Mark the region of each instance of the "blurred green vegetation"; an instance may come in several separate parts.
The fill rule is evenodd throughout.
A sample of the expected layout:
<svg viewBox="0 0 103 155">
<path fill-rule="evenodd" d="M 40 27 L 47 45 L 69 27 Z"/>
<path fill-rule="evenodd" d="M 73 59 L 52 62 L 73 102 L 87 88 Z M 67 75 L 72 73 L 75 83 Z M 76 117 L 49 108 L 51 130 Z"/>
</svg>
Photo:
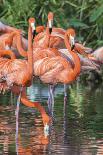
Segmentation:
<svg viewBox="0 0 103 155">
<path fill-rule="evenodd" d="M 71 26 L 75 28 L 76 30 L 79 41 L 84 42 L 89 46 L 93 48 L 95 48 L 103 45 L 103 0 L 61 0 L 63 1 L 57 0 L 0 0 L 0 20 L 7 24 L 14 26 L 18 28 L 23 28 L 21 29 L 27 30 L 27 21 L 29 17 L 31 17 L 35 16 L 37 23 L 38 24 L 42 24 L 46 25 L 47 19 L 47 15 L 49 11 L 53 11 L 55 15 L 54 21 L 54 25 L 58 27 L 61 27 L 66 29 Z"/>
</svg>

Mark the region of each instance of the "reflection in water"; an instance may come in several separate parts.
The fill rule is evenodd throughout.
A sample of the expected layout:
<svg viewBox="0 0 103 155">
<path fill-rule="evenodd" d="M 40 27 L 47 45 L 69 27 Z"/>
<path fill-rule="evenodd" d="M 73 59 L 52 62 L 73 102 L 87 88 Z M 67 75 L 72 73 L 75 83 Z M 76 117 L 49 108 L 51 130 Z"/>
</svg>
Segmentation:
<svg viewBox="0 0 103 155">
<path fill-rule="evenodd" d="M 103 107 L 102 100 L 103 88 L 102 86 L 97 88 L 88 86 L 84 86 L 77 82 L 73 85 L 67 91 L 68 95 L 67 100 L 68 101 L 64 100 L 64 89 L 62 85 L 57 86 L 55 92 L 55 101 L 50 129 L 50 134 L 47 138 L 44 135 L 42 120 L 40 114 L 34 109 L 25 107 L 22 105 L 20 105 L 19 119 L 19 123 L 18 144 L 17 151 L 19 155 L 30 155 L 35 154 L 33 155 L 39 154 L 44 155 L 48 154 L 75 155 L 103 155 Z M 15 131 L 16 120 L 15 116 L 16 98 L 12 95 L 12 100 L 13 104 L 11 104 L 10 93 L 8 93 L 4 96 L 0 95 L 0 126 L 0 155 L 7 154 L 16 154 Z M 32 100 L 38 100 L 42 102 L 48 112 L 47 104 L 48 94 L 48 87 L 39 83 L 39 81 L 27 90 L 27 94 L 28 92 L 28 97 Z"/>
</svg>

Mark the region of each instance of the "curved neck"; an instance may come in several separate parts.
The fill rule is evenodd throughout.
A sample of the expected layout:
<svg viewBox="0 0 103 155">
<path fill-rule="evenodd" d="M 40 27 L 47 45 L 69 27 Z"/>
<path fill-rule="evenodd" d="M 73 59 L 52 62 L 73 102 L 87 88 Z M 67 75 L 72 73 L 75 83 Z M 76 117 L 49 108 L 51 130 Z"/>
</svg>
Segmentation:
<svg viewBox="0 0 103 155">
<path fill-rule="evenodd" d="M 22 90 L 21 101 L 25 106 L 35 108 L 38 110 L 39 110 L 39 111 L 41 114 L 43 120 L 44 126 L 45 124 L 46 123 L 48 124 L 50 122 L 47 122 L 49 121 L 45 122 L 46 118 L 48 118 L 47 120 L 49 120 L 49 116 L 47 115 L 45 109 L 44 110 L 43 106 L 40 106 L 42 105 L 38 102 L 32 102 L 28 100 L 26 93 L 26 89 L 24 88 L 23 92 Z"/>
<path fill-rule="evenodd" d="M 11 32 L 6 40 L 4 40 L 5 44 L 5 47 L 7 45 L 11 46 L 13 42 L 13 39 L 15 35 L 15 32 Z"/>
<path fill-rule="evenodd" d="M 22 104 L 23 104 L 28 107 L 35 108 L 38 110 L 39 110 L 40 113 L 42 117 L 44 123 L 45 117 L 46 116 L 47 116 L 49 120 L 49 117 L 46 113 L 45 108 L 43 106 L 42 107 L 40 103 L 35 101 L 33 102 L 29 101 L 26 94 L 26 87 L 23 87 L 21 94 L 21 100 Z M 12 87 L 11 86 L 11 90 L 14 94 L 19 95 L 20 93 L 20 87 L 15 85 Z M 49 123 L 48 121 L 47 123 Z"/>
<path fill-rule="evenodd" d="M 27 69 L 29 70 L 29 74 L 32 78 L 33 72 L 33 52 L 32 37 L 32 30 L 30 25 L 29 23 L 28 34 L 28 51 L 25 51 L 22 46 L 22 37 L 19 31 L 16 32 L 17 42 L 16 46 L 17 44 L 17 48 L 21 56 L 26 57 L 28 57 L 28 68 Z"/>
<path fill-rule="evenodd" d="M 27 53 L 24 49 L 22 45 L 22 37 L 20 33 L 21 32 L 16 32 L 16 39 L 17 37 L 16 44 L 17 48 L 20 55 L 24 57 L 27 57 Z"/>
<path fill-rule="evenodd" d="M 70 53 L 73 58 L 74 62 L 74 64 L 73 73 L 72 73 L 74 77 L 80 73 L 81 66 L 79 57 L 78 56 L 75 52 L 71 51 L 71 49 L 68 39 L 67 33 L 65 33 L 65 37 L 64 40 L 66 47 Z"/>
<path fill-rule="evenodd" d="M 16 59 L 16 57 L 14 53 L 10 50 L 0 50 L 0 57 L 7 56 L 8 56 L 12 59 L 10 60 Z"/>
</svg>

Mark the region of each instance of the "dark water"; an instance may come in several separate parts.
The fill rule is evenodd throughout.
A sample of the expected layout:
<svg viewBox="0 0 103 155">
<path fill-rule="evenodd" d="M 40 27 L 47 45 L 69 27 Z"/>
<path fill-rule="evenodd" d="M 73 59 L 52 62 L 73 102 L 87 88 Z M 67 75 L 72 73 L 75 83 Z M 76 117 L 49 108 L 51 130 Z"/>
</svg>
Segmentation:
<svg viewBox="0 0 103 155">
<path fill-rule="evenodd" d="M 63 86 L 61 85 L 57 86 L 55 92 L 55 103 L 53 112 L 52 121 L 50 128 L 50 135 L 46 138 L 44 137 L 42 120 L 40 114 L 37 110 L 32 108 L 28 108 L 20 104 L 19 123 L 18 148 L 15 141 L 15 115 L 16 97 L 9 93 L 4 94 L 6 95 L 0 95 L 0 155 L 4 155 L 6 154 L 13 155 L 17 154 L 22 155 L 46 155 L 51 154 L 56 155 L 60 154 L 61 155 L 103 155 L 103 85 L 97 87 L 86 85 L 81 85 L 80 83 L 76 83 L 67 89 L 68 94 L 67 103 L 64 103 L 63 90 Z M 39 83 L 38 80 L 32 87 L 27 90 L 28 95 L 29 99 L 34 100 L 39 100 L 45 107 L 48 113 L 47 103 L 48 93 L 48 87 Z"/>
</svg>

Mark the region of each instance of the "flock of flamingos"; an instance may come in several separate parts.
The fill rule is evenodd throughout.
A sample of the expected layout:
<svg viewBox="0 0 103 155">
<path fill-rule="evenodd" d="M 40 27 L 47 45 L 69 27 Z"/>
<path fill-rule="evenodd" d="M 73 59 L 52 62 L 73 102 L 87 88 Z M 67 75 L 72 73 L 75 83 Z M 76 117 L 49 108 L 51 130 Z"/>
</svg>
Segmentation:
<svg viewBox="0 0 103 155">
<path fill-rule="evenodd" d="M 26 93 L 26 87 L 32 85 L 32 81 L 35 76 L 39 77 L 43 83 L 49 84 L 49 88 L 50 98 L 48 104 L 51 104 L 51 99 L 53 96 L 54 86 L 59 83 L 64 84 L 64 90 L 65 92 L 66 85 L 71 83 L 76 80 L 80 73 L 84 71 L 91 70 L 98 70 L 103 62 L 103 46 L 94 51 L 90 48 L 85 47 L 84 45 L 76 41 L 75 40 L 76 33 L 74 29 L 70 28 L 66 30 L 59 28 L 53 26 L 53 13 L 49 11 L 48 16 L 47 27 L 41 26 L 36 26 L 36 22 L 34 18 L 30 18 L 28 22 L 29 26 L 28 27 L 28 40 L 24 38 L 23 31 L 6 25 L 0 22 L 0 34 L 1 32 L 0 39 L 0 92 L 4 92 L 9 89 L 11 91 L 15 94 L 20 96 L 19 97 L 20 102 L 29 107 L 37 108 L 41 114 L 44 126 L 44 130 L 48 128 L 50 122 L 50 118 L 46 112 L 43 106 L 38 102 L 32 102 L 28 100 Z M 21 59 L 20 55 L 21 56 L 26 59 Z M 66 91 L 64 94 L 66 95 Z"/>
</svg>

